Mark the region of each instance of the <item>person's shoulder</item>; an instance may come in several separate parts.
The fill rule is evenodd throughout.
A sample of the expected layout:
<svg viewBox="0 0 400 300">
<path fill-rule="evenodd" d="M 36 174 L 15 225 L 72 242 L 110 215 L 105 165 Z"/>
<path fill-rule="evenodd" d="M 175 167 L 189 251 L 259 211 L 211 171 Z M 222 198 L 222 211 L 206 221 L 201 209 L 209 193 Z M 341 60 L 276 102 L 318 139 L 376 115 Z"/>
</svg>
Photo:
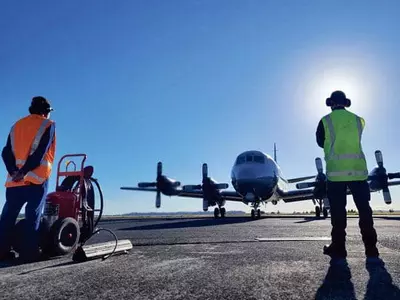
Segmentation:
<svg viewBox="0 0 400 300">
<path fill-rule="evenodd" d="M 364 117 L 361 116 L 356 113 L 352 112 L 353 111 L 346 110 L 348 113 L 356 117 L 362 119 L 360 120 L 364 120 Z"/>
<path fill-rule="evenodd" d="M 329 113 L 321 117 L 320 122 L 320 123 L 324 122 L 322 121 L 327 119 L 326 118 L 331 116 L 332 112 Z"/>
<path fill-rule="evenodd" d="M 30 115 L 26 115 L 26 116 L 20 118 L 15 121 L 13 125 L 14 127 L 16 124 L 20 124 L 22 123 L 29 120 L 30 119 Z"/>
</svg>

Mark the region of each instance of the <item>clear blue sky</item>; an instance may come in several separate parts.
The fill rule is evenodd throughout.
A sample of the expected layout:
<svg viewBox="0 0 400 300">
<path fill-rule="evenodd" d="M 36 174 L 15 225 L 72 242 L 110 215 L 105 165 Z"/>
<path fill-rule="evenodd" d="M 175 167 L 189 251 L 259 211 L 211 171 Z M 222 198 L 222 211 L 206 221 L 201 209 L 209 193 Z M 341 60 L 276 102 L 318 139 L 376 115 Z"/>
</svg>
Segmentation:
<svg viewBox="0 0 400 300">
<path fill-rule="evenodd" d="M 86 152 L 103 187 L 106 199 L 106 213 L 121 213 L 135 211 L 155 211 L 153 193 L 121 191 L 119 187 L 155 179 L 157 161 L 163 161 L 165 173 L 187 184 L 200 183 L 202 162 L 207 162 L 212 176 L 219 181 L 230 182 L 231 167 L 238 153 L 250 149 L 258 149 L 272 154 L 274 141 L 278 146 L 278 160 L 285 175 L 291 177 L 315 174 L 314 158 L 324 153 L 315 143 L 315 129 L 320 118 L 330 110 L 323 103 L 333 89 L 343 89 L 353 101 L 352 111 L 366 118 L 366 126 L 363 142 L 370 169 L 374 164 L 374 149 L 382 149 L 388 171 L 400 171 L 399 148 L 400 42 L 398 13 L 400 9 L 398 1 L 163 1 L 28 1 L 22 2 L 2 1 L 0 8 L 0 93 L 2 107 L 0 114 L 0 136 L 4 145 L 10 128 L 16 120 L 26 115 L 32 95 L 42 95 L 50 99 L 55 110 L 52 116 L 57 125 L 57 162 L 64 153 Z M 161 211 L 202 210 L 201 199 L 163 197 Z M 314 209 L 311 201 L 294 204 L 267 205 L 266 210 L 294 211 Z M 400 209 L 400 187 L 391 189 L 394 200 L 392 208 Z M 372 206 L 388 208 L 379 194 L 373 197 Z M 245 204 L 228 202 L 227 209 L 246 209 Z M 49 190 L 54 190 L 56 172 L 54 168 Z M 0 205 L 4 203 L 5 191 L 3 186 L 0 190 Z M 6 177 L 6 169 L 2 166 L 3 181 Z M 350 197 L 349 208 L 355 208 Z"/>
</svg>

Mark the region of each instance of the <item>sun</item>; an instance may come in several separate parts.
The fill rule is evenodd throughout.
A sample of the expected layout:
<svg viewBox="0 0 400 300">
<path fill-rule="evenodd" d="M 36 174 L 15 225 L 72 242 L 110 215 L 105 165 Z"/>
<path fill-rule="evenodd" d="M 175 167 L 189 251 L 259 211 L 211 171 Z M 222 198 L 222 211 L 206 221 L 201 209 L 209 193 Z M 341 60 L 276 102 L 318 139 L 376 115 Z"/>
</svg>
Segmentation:
<svg viewBox="0 0 400 300">
<path fill-rule="evenodd" d="M 315 117 L 321 117 L 331 111 L 330 108 L 325 105 L 326 98 L 330 97 L 331 93 L 337 90 L 343 91 L 351 102 L 351 107 L 348 109 L 355 113 L 365 116 L 370 113 L 370 87 L 367 83 L 368 81 L 364 73 L 360 70 L 348 67 L 335 67 L 333 68 L 325 68 L 311 75 L 307 84 L 306 101 L 305 100 L 308 113 Z"/>
</svg>

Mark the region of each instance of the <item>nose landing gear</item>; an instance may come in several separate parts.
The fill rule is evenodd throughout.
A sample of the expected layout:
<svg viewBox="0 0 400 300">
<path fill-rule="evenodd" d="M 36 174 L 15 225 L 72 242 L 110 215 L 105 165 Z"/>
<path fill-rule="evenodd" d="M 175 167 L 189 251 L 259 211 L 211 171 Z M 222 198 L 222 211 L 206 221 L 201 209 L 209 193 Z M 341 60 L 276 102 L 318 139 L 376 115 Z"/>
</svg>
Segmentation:
<svg viewBox="0 0 400 300">
<path fill-rule="evenodd" d="M 252 209 L 251 212 L 251 218 L 254 219 L 256 218 L 259 219 L 261 218 L 261 213 L 260 209 Z"/>
<path fill-rule="evenodd" d="M 216 207 L 214 210 L 214 218 L 219 218 L 220 215 L 222 219 L 223 218 L 224 218 L 226 214 L 226 209 L 223 207 Z"/>
<path fill-rule="evenodd" d="M 260 219 L 261 217 L 261 211 L 258 207 L 260 203 L 259 202 L 255 202 L 253 205 L 253 209 L 251 211 L 251 218 L 253 219 L 257 219 L 255 218 Z"/>
</svg>

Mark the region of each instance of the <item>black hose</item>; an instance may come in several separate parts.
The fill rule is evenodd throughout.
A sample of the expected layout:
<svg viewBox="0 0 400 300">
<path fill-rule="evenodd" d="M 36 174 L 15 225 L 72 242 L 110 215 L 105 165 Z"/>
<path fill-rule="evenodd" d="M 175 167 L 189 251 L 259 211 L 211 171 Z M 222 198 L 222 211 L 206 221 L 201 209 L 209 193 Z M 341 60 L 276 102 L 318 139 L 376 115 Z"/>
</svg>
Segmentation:
<svg viewBox="0 0 400 300">
<path fill-rule="evenodd" d="M 103 214 L 104 204 L 104 199 L 101 187 L 97 179 L 91 177 L 88 179 L 92 182 L 94 182 L 98 190 L 100 197 L 100 205 L 99 214 L 93 226 L 93 230 L 90 234 L 89 237 L 79 246 L 83 247 L 88 240 L 101 231 L 106 231 L 112 234 L 116 242 L 115 246 L 113 250 L 110 254 L 103 256 L 102 259 L 103 261 L 112 256 L 115 252 L 117 248 L 118 244 L 118 239 L 115 233 L 108 229 L 104 228 L 99 228 L 96 230 L 94 230 L 98 224 Z M 91 209 L 95 210 L 95 206 Z"/>
<path fill-rule="evenodd" d="M 93 228 L 95 228 L 99 222 L 101 218 L 103 213 L 104 203 L 103 195 L 102 190 L 99 183 L 97 179 L 91 177 L 90 180 L 90 181 L 94 182 L 99 192 L 100 198 L 100 210 L 99 215 L 96 221 L 93 226 Z M 94 210 L 94 207 L 93 208 Z"/>
<path fill-rule="evenodd" d="M 104 261 L 105 260 L 114 254 L 118 245 L 118 239 L 114 232 L 111 231 L 111 230 L 103 228 L 99 228 L 99 229 L 94 232 L 93 232 L 92 236 L 97 233 L 103 230 L 104 231 L 106 231 L 112 234 L 116 242 L 115 246 L 112 252 L 108 255 L 103 256 L 102 260 Z"/>
</svg>

